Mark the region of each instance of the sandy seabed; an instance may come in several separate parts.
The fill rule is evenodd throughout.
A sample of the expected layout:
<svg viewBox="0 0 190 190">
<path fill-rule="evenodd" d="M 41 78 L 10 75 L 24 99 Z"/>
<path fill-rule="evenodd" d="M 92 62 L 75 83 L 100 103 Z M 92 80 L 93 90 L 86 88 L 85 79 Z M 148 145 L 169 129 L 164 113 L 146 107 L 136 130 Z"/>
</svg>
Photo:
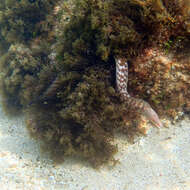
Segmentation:
<svg viewBox="0 0 190 190">
<path fill-rule="evenodd" d="M 190 120 L 186 118 L 174 125 L 169 125 L 169 128 L 163 128 L 159 130 L 155 128 L 151 128 L 146 137 L 142 137 L 133 145 L 128 144 L 125 137 L 117 137 L 116 141 L 119 151 L 114 158 L 119 160 L 115 167 L 109 166 L 105 166 L 97 170 L 93 169 L 84 161 L 74 158 L 66 159 L 64 163 L 60 165 L 55 165 L 48 155 L 40 153 L 39 144 L 30 138 L 26 130 L 23 116 L 12 118 L 8 118 L 0 108 L 0 189 L 3 190 L 88 190 L 190 190 Z"/>
</svg>

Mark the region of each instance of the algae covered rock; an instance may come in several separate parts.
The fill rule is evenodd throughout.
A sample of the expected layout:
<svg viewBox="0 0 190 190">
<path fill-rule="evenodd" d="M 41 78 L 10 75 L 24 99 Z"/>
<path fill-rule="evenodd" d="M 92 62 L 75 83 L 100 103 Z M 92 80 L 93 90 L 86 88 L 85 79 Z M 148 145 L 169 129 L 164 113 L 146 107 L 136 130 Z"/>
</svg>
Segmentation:
<svg viewBox="0 0 190 190">
<path fill-rule="evenodd" d="M 33 1 L 25 0 L 1 0 L 0 3 L 0 26 L 1 24 L 0 33 L 0 38 L 1 44 L 5 44 L 4 45 L 1 49 L 0 47 L 0 52 L 3 51 L 4 53 L 4 49 L 12 43 L 28 43 L 29 40 L 40 35 L 44 35 L 45 31 L 43 26 L 47 16 L 52 10 L 56 2 L 56 0 L 42 0 L 44 1 L 38 0 Z"/>
<path fill-rule="evenodd" d="M 23 94 L 24 84 L 26 82 L 26 78 L 28 78 L 34 74 L 36 75 L 36 73 L 40 64 L 39 60 L 32 56 L 31 53 L 30 49 L 24 46 L 24 45 L 16 44 L 18 45 L 13 45 L 10 47 L 8 52 L 4 54 L 1 58 L 0 64 L 1 72 L 0 79 L 1 77 L 1 89 L 1 94 L 3 97 L 3 103 L 7 108 L 16 107 L 21 108 L 22 106 L 22 102 L 23 102 L 25 98 L 24 97 L 25 95 Z"/>
<path fill-rule="evenodd" d="M 188 6 L 188 1 L 146 0 L 112 0 L 106 1 L 102 0 L 40 1 L 42 0 L 31 1 L 25 0 L 15 1 L 5 0 L 0 6 L 0 22 L 2 26 L 0 30 L 0 47 L 5 47 L 0 60 L 0 91 L 3 98 L 3 104 L 8 113 L 20 110 L 26 112 L 26 126 L 32 137 L 43 142 L 43 149 L 52 153 L 56 159 L 66 156 L 74 155 L 88 159 L 96 167 L 113 160 L 113 156 L 118 148 L 113 144 L 115 130 L 126 134 L 130 137 L 138 133 L 138 128 L 140 117 L 126 108 L 126 103 L 121 100 L 115 88 L 115 65 L 114 56 L 119 56 L 129 60 L 129 93 L 136 97 L 144 99 L 150 103 L 160 114 L 175 117 L 178 112 L 189 111 L 189 71 L 189 60 L 187 52 L 189 51 L 189 28 L 190 18 Z M 185 52 L 181 56 L 179 52 Z M 181 93 L 182 89 L 186 91 Z"/>
</svg>

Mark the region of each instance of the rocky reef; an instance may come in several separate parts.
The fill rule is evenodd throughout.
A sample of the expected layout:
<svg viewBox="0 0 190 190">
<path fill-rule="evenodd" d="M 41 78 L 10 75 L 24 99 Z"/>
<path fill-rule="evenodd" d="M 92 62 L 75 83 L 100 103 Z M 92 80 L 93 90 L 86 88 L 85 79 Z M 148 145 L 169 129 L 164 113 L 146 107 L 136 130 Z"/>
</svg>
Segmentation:
<svg viewBox="0 0 190 190">
<path fill-rule="evenodd" d="M 161 118 L 168 117 L 174 120 L 181 113 L 190 112 L 190 73 L 190 8 L 190 0 L 181 1 L 157 0 L 111 0 L 107 1 L 101 0 L 58 0 L 54 1 L 48 0 L 43 1 L 39 0 L 32 1 L 26 0 L 6 0 L 0 2 L 0 55 L 0 91 L 2 98 L 2 102 L 7 113 L 12 114 L 24 112 L 26 116 L 26 126 L 32 137 L 43 142 L 43 150 L 52 152 L 53 157 L 62 160 L 64 156 L 74 155 L 86 158 L 95 168 L 114 159 L 113 155 L 118 150 L 113 144 L 115 131 L 119 131 L 130 137 L 139 134 L 140 116 L 130 110 L 126 109 L 126 104 L 120 98 L 115 87 L 115 65 L 114 56 L 122 57 L 129 60 L 129 92 L 132 96 L 146 100 L 157 112 Z"/>
</svg>

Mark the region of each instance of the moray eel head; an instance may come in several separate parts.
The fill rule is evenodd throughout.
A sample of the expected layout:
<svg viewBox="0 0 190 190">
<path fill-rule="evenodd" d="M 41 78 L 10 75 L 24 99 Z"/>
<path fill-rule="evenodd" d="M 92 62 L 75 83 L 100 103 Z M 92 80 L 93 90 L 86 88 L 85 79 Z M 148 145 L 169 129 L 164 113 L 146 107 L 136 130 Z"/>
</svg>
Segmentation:
<svg viewBox="0 0 190 190">
<path fill-rule="evenodd" d="M 145 110 L 144 108 L 144 114 L 147 119 L 155 126 L 159 128 L 162 127 L 163 127 L 163 125 L 160 120 L 157 114 L 152 108 L 148 106 L 148 108 L 147 106 Z"/>
</svg>

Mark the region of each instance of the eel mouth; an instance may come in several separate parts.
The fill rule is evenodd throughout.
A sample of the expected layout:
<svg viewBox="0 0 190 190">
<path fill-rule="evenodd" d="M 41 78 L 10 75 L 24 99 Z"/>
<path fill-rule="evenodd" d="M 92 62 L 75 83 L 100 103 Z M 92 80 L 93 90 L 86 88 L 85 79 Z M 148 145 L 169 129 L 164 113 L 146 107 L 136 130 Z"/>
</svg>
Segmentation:
<svg viewBox="0 0 190 190">
<path fill-rule="evenodd" d="M 150 107 L 146 109 L 144 113 L 144 114 L 149 121 L 156 127 L 160 128 L 164 126 L 163 125 L 160 120 L 156 112 Z"/>
<path fill-rule="evenodd" d="M 154 126 L 159 128 L 163 127 L 163 125 L 160 120 L 159 118 L 155 120 L 150 120 L 150 121 Z"/>
</svg>

